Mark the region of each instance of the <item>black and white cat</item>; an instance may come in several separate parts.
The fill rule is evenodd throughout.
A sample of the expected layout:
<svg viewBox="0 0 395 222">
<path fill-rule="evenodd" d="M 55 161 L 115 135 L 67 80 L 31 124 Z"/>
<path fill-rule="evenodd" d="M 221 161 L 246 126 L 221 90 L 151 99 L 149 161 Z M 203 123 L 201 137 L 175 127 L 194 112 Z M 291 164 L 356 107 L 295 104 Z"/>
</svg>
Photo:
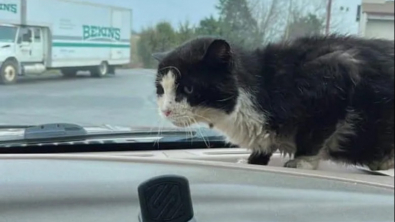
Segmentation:
<svg viewBox="0 0 395 222">
<path fill-rule="evenodd" d="M 357 165 L 365 165 L 374 170 L 385 170 L 394 167 L 394 41 L 331 35 L 300 38 L 294 41 L 274 44 L 252 51 L 246 51 L 220 38 L 202 37 L 191 40 L 169 52 L 155 53 L 154 57 L 160 62 L 157 73 L 156 84 L 160 114 L 177 126 L 184 127 L 196 123 L 206 123 L 225 134 L 231 143 L 251 149 L 250 164 L 268 164 L 272 153 L 278 150 L 286 154 L 291 154 L 295 157 L 284 165 L 285 167 L 311 169 L 317 169 L 319 160 L 326 159 Z"/>
</svg>

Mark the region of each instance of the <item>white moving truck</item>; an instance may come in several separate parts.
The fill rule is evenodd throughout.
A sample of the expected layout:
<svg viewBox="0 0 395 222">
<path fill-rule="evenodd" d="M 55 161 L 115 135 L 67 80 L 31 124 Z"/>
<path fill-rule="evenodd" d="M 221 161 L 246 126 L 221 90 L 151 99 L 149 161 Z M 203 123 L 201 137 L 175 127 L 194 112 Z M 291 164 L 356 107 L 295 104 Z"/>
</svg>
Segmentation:
<svg viewBox="0 0 395 222">
<path fill-rule="evenodd" d="M 117 66 L 128 64 L 130 60 L 131 19 L 132 15 L 131 9 L 100 5 L 85 2 L 70 0 L 0 0 L 0 84 L 14 84 L 19 75 L 40 74 L 52 69 L 61 70 L 63 75 L 67 77 L 74 77 L 78 71 L 90 71 L 91 75 L 97 77 L 102 77 L 108 74 L 114 73 Z"/>
</svg>

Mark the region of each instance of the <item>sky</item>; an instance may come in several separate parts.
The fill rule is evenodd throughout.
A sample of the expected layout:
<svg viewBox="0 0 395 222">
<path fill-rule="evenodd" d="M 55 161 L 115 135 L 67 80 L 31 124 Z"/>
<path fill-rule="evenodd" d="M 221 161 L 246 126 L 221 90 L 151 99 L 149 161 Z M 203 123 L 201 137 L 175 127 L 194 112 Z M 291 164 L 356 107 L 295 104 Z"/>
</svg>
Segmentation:
<svg viewBox="0 0 395 222">
<path fill-rule="evenodd" d="M 211 15 L 218 15 L 215 6 L 218 2 L 218 0 L 110 0 L 82 0 L 97 3 L 124 7 L 133 9 L 133 22 L 132 26 L 134 31 L 140 31 L 142 28 L 153 25 L 161 21 L 166 21 L 171 22 L 174 26 L 178 26 L 180 22 L 188 20 L 193 24 L 197 24 L 202 19 Z M 357 5 L 361 4 L 361 0 L 334 0 L 335 4 L 334 7 L 346 7 L 350 8 L 347 12 L 343 12 L 339 21 L 334 21 L 339 27 L 337 27 L 338 31 L 345 34 L 357 34 L 358 30 L 358 24 L 356 21 Z M 269 0 L 261 0 L 264 1 L 271 1 Z"/>
<path fill-rule="evenodd" d="M 83 0 L 90 2 L 124 7 L 133 9 L 133 30 L 140 31 L 144 27 L 156 24 L 157 22 L 165 20 L 170 22 L 176 26 L 181 22 L 187 20 L 196 25 L 202 18 L 217 14 L 215 6 L 218 0 L 110 0 Z"/>
</svg>

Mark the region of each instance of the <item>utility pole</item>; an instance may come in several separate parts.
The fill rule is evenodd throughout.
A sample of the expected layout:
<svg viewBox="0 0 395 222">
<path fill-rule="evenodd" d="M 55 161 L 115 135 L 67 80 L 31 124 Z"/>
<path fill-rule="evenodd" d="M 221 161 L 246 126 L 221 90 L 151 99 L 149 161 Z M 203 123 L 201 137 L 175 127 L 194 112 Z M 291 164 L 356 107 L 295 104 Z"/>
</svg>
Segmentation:
<svg viewBox="0 0 395 222">
<path fill-rule="evenodd" d="M 332 7 L 332 0 L 328 0 L 327 7 L 326 25 L 326 29 L 325 34 L 328 35 L 330 34 L 331 17 Z"/>
<path fill-rule="evenodd" d="M 290 0 L 290 2 L 288 12 L 288 16 L 287 20 L 286 29 L 285 40 L 288 40 L 289 38 L 290 32 L 289 34 L 290 30 L 289 30 L 290 28 L 291 20 L 293 5 L 293 0 Z"/>
</svg>

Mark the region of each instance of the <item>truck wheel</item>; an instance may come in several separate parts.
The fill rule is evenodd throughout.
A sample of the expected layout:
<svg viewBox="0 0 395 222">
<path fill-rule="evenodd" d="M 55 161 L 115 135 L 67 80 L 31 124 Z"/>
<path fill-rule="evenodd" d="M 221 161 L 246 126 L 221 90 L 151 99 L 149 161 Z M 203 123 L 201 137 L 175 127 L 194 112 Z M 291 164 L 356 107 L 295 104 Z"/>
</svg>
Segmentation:
<svg viewBox="0 0 395 222">
<path fill-rule="evenodd" d="M 99 66 L 95 67 L 91 70 L 91 75 L 94 77 L 101 78 L 109 74 L 110 68 L 107 62 L 102 62 Z"/>
<path fill-rule="evenodd" d="M 0 83 L 6 85 L 14 84 L 17 80 L 18 70 L 18 63 L 14 60 L 6 60 L 3 64 L 0 70 Z"/>
</svg>

